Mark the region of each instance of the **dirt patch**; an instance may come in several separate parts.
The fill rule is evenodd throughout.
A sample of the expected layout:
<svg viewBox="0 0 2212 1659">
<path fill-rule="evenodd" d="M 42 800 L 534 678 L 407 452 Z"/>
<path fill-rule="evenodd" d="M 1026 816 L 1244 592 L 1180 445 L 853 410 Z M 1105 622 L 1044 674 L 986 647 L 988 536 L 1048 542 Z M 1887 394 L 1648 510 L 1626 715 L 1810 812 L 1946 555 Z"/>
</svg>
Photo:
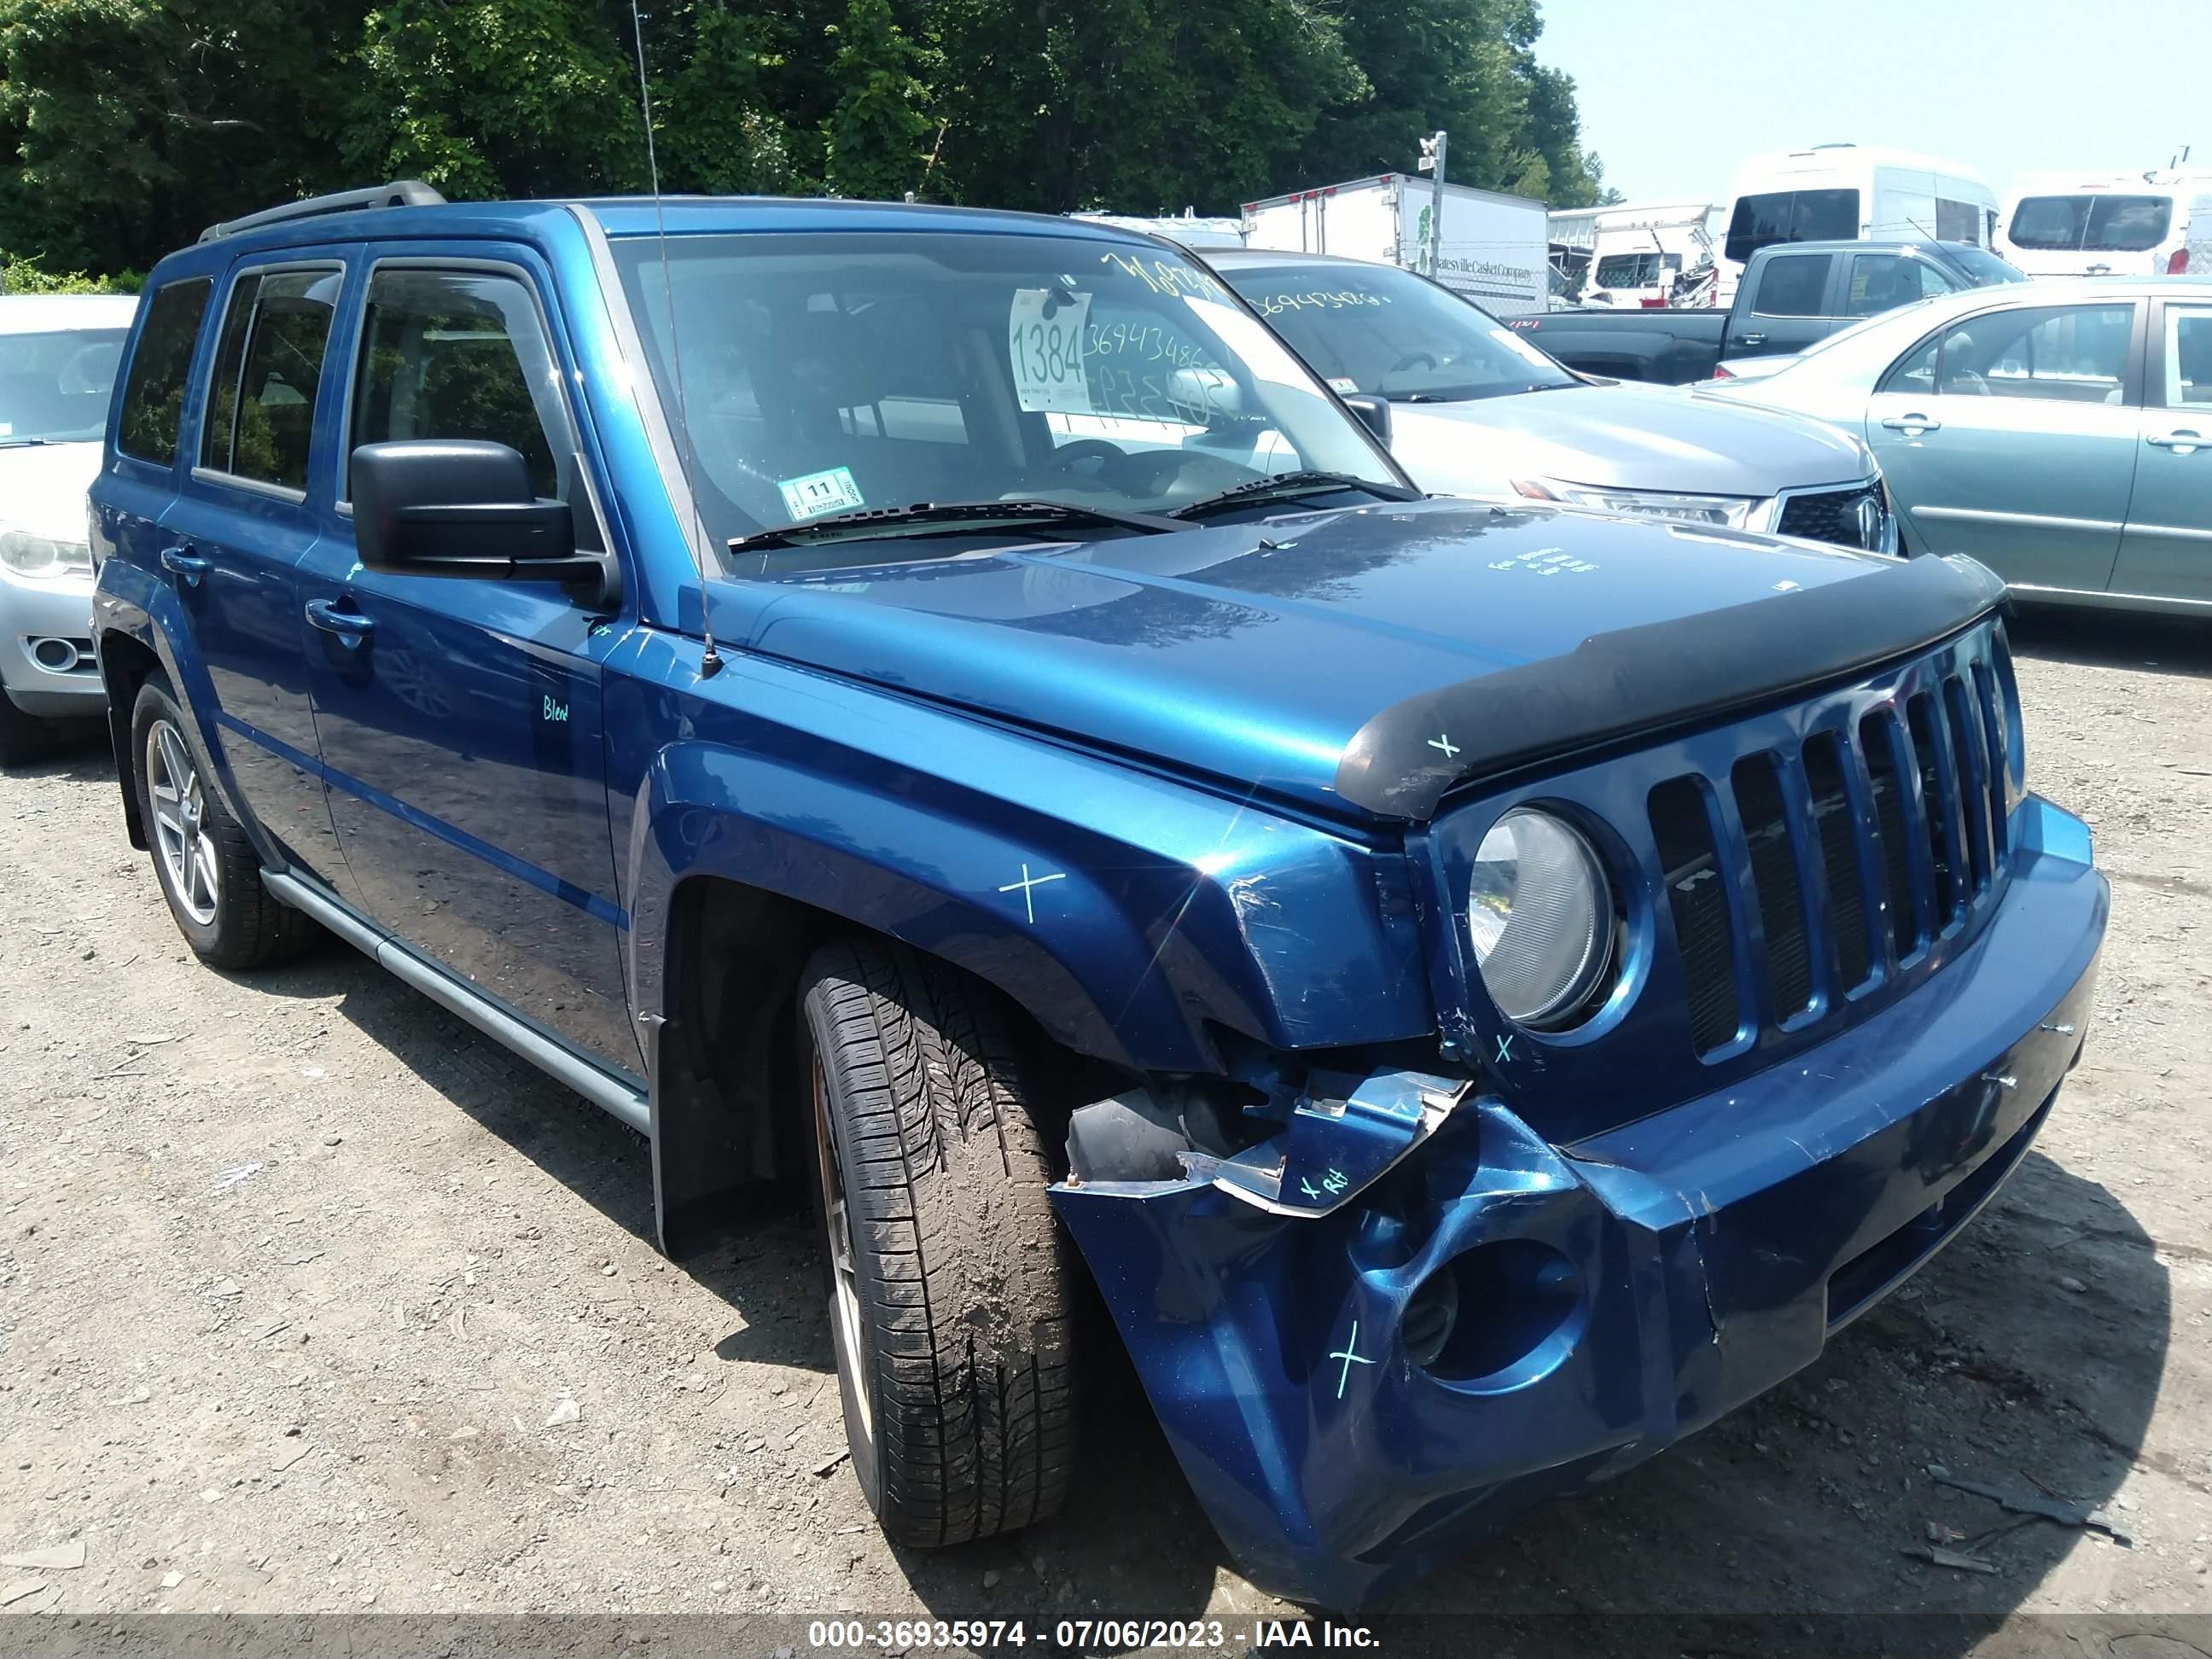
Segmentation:
<svg viewBox="0 0 2212 1659">
<path fill-rule="evenodd" d="M 252 977 L 214 975 L 186 959 L 144 858 L 128 850 L 108 761 L 90 753 L 0 776 L 0 819 L 10 852 L 0 913 L 0 1554 L 82 1541 L 83 1565 L 0 1572 L 40 1583 L 4 1611 L 859 1611 L 958 1617 L 1288 1613 L 1232 1573 L 1142 1409 L 1109 1390 L 1061 1516 L 1019 1536 L 933 1555 L 893 1549 L 872 1523 L 848 1463 L 816 1474 L 844 1443 L 808 1222 L 782 1216 L 680 1267 L 653 1251 L 643 1143 L 341 946 Z M 2204 1324 L 2212 1310 L 2212 629 L 2063 617 L 2016 624 L 2033 786 L 2087 817 L 2114 884 L 2113 918 L 2087 1054 L 2021 1174 L 1956 1247 L 1783 1389 L 1588 1499 L 1550 1506 L 1395 1598 L 1398 1613 L 1942 1611 L 2175 1613 L 2212 1610 L 2212 1450 Z M 1929 1461 L 1963 1474 L 2106 1502 L 2134 1547 L 2036 1524 L 1990 1547 L 1998 1577 L 1952 1572 L 1903 1557 L 1931 1520 L 1972 1534 L 2002 1518 L 1985 1501 L 1931 1485 Z"/>
</svg>

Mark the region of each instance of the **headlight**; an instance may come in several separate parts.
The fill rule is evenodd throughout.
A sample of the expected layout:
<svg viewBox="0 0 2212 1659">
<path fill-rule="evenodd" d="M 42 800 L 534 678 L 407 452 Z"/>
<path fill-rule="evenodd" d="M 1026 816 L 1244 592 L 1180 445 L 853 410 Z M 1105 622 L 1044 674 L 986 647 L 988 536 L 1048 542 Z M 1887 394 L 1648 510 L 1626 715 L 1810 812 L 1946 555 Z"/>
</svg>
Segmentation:
<svg viewBox="0 0 2212 1659">
<path fill-rule="evenodd" d="M 17 531 L 0 531 L 0 564 L 21 575 L 39 577 L 90 572 L 92 564 L 88 544 L 56 541 Z"/>
<path fill-rule="evenodd" d="M 1485 985 L 1501 1012 L 1517 1023 L 1540 1026 L 1578 1009 L 1594 990 L 1611 960 L 1614 913 L 1608 884 L 1596 854 L 1583 836 L 1557 817 L 1534 810 L 1516 809 L 1506 813 L 1486 835 L 1474 857 L 1468 913 L 1474 952 Z"/>
<path fill-rule="evenodd" d="M 1514 490 L 1524 496 L 1612 513 L 1656 517 L 1683 522 L 1739 529 L 1745 528 L 1756 498 L 1684 494 L 1580 485 L 1549 479 L 1514 480 Z"/>
</svg>

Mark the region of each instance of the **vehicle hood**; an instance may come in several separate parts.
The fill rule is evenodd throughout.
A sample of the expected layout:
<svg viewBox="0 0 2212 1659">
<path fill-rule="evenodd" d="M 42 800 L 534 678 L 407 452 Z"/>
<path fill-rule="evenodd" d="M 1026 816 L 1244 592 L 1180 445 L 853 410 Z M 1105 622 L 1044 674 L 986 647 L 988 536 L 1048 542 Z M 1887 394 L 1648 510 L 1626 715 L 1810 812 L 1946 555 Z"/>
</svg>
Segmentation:
<svg viewBox="0 0 2212 1659">
<path fill-rule="evenodd" d="M 97 441 L 0 449 L 0 529 L 14 529 L 52 540 L 81 543 L 87 538 L 87 495 L 99 471 L 102 448 Z"/>
<path fill-rule="evenodd" d="M 1784 489 L 1854 482 L 1871 474 L 1874 462 L 1856 438 L 1832 428 L 1771 411 L 1699 403 L 1681 388 L 1621 382 L 1443 404 L 1393 404 L 1391 448 L 1416 482 L 1431 493 L 1496 493 L 1517 478 L 1549 478 L 1584 484 L 1763 498 Z"/>
<path fill-rule="evenodd" d="M 1780 543 L 1747 534 L 1555 509 L 1429 501 L 1291 516 L 1066 548 L 1046 544 L 963 556 L 708 585 L 717 641 L 1340 812 L 1349 811 L 1338 772 L 1364 727 L 1384 711 L 1495 676 L 1525 688 L 1535 665 L 1559 663 L 1592 638 L 1734 609 L 1758 609 L 1764 638 L 1788 607 L 1826 589 L 1907 568 L 1902 561 Z M 1516 732 L 1439 731 L 1454 755 L 1500 754 Z M 1667 708 L 1640 706 L 1637 684 L 1599 687 L 1643 729 L 1664 723 Z M 1881 624 L 1880 655 L 1919 643 L 1902 617 Z M 1670 653 L 1697 675 L 1702 647 L 1685 638 Z M 1820 667 L 1792 659 L 1782 671 L 1791 684 Z"/>
</svg>

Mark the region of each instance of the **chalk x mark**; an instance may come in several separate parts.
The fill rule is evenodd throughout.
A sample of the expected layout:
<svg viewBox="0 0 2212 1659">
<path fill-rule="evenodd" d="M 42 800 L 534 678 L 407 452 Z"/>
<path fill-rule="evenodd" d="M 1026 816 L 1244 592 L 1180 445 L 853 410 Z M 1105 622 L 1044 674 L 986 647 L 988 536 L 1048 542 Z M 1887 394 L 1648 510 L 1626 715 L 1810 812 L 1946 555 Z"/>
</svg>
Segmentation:
<svg viewBox="0 0 2212 1659">
<path fill-rule="evenodd" d="M 1030 874 L 1030 866 L 1024 862 L 1021 866 L 1023 878 L 1018 882 L 1000 886 L 997 890 L 1003 894 L 1019 890 L 1023 892 L 1028 923 L 1034 925 L 1035 918 L 1033 891 L 1036 887 L 1066 878 L 1064 872 L 1056 872 L 1032 878 Z"/>
<path fill-rule="evenodd" d="M 1356 1351 L 1358 1324 L 1354 1320 L 1346 1349 L 1330 1353 L 1328 1357 L 1343 1360 L 1337 1397 L 1340 1401 L 1343 1398 L 1351 1364 L 1374 1364 L 1376 1361 L 1358 1355 Z"/>
<path fill-rule="evenodd" d="M 1447 733 L 1440 733 L 1439 738 L 1429 740 L 1427 746 L 1440 750 L 1448 760 L 1455 757 L 1462 750 L 1450 743 Z"/>
</svg>

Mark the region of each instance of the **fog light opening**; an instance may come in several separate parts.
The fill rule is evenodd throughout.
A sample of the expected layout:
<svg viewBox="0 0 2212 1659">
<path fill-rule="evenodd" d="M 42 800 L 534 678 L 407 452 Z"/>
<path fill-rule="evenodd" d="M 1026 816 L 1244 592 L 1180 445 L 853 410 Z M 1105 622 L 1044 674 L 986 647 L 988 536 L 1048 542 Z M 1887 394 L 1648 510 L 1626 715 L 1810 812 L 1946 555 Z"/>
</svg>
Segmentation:
<svg viewBox="0 0 2212 1659">
<path fill-rule="evenodd" d="M 1411 1363 L 1442 1381 L 1498 1388 L 1514 1387 L 1550 1370 L 1571 1351 L 1588 1316 L 1583 1287 L 1572 1264 L 1557 1250 L 1538 1241 L 1522 1239 L 1479 1246 L 1454 1257 L 1422 1282 L 1407 1302 L 1401 1330 Z"/>
<path fill-rule="evenodd" d="M 1410 1363 L 1417 1368 L 1429 1369 L 1437 1362 L 1455 1334 L 1460 1309 L 1458 1278 L 1448 1267 L 1424 1280 L 1409 1298 L 1401 1318 L 1401 1334 Z"/>
<path fill-rule="evenodd" d="M 76 665 L 77 653 L 75 645 L 69 640 L 48 637 L 33 640 L 29 645 L 33 660 L 42 668 L 50 672 L 68 672 Z"/>
</svg>

